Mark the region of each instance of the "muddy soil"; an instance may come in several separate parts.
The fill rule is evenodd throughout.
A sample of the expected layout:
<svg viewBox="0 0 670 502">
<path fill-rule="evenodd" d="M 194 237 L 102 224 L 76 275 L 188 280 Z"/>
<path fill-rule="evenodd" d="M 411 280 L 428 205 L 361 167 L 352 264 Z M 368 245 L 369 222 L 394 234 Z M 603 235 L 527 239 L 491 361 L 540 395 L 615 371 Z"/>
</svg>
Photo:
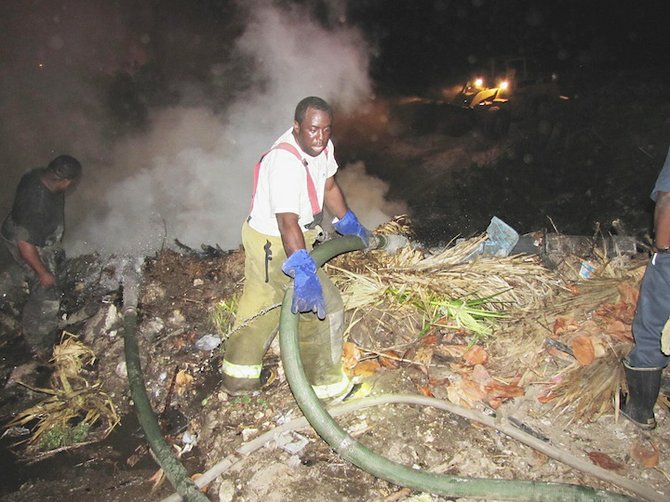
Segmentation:
<svg viewBox="0 0 670 502">
<path fill-rule="evenodd" d="M 631 235 L 649 233 L 649 205 L 646 199 L 667 150 L 668 115 L 651 96 L 659 94 L 659 84 L 651 83 L 645 91 L 615 85 L 624 82 L 616 79 L 596 93 L 583 97 L 551 116 L 514 124 L 507 138 L 494 141 L 473 130 L 457 138 L 438 134 L 392 136 L 383 132 L 383 121 L 360 121 L 369 131 L 367 146 L 353 140 L 357 135 L 345 127 L 339 142 L 342 161 L 364 160 L 369 172 L 389 182 L 389 197 L 408 201 L 419 239 L 426 246 L 442 245 L 457 235 L 471 236 L 483 231 L 494 214 L 522 232 L 554 226 L 564 233 L 592 234 L 596 225 L 607 231 L 618 218 Z M 219 349 L 202 346 L 208 335 L 221 336 L 212 319 L 216 304 L 241 292 L 243 251 L 219 253 L 214 249 L 188 251 L 174 246 L 144 260 L 137 335 L 148 394 L 169 440 L 190 473 L 202 473 L 230 454 L 236 459 L 233 466 L 210 486 L 207 496 L 212 500 L 237 501 L 450 500 L 408 490 L 372 476 L 342 459 L 308 427 L 269 443 L 247 456 L 234 455 L 239 447 L 280 425 L 301 416 L 283 374 L 276 343 L 269 350 L 264 364 L 276 370 L 277 378 L 251 397 L 230 397 L 218 387 Z M 24 448 L 12 445 L 26 436 L 2 437 L 0 462 L 3 474 L 0 495 L 5 500 L 159 500 L 174 492 L 167 481 L 153 487 L 157 465 L 148 452 L 132 408 L 124 367 L 120 279 L 124 262 L 81 256 L 68 263 L 71 271 L 64 311 L 74 322 L 66 328 L 92 347 L 99 358 L 89 374 L 100 379 L 122 416 L 121 426 L 102 442 L 70 448 L 58 453 L 26 458 Z M 500 432 L 441 410 L 405 405 L 387 405 L 355 411 L 337 420 L 357 440 L 388 458 L 408 466 L 454 476 L 571 483 L 625 494 L 621 488 L 550 458 Z M 550 443 L 580 458 L 609 459 L 608 470 L 657 490 L 661 501 L 670 493 L 670 413 L 665 405 L 656 406 L 658 430 L 644 434 L 626 421 L 616 421 L 611 409 L 594 421 L 571 420 L 570 409 L 553 410 L 536 399 L 544 382 L 534 382 L 521 397 L 506 400 L 496 411 L 499 420 L 512 415 Z M 4 423 L 42 396 L 20 384 L 42 386 L 49 382 L 50 367 L 31 360 L 21 339 L 17 321 L 24 292 L 7 273 L 2 304 L 0 350 L 0 415 Z M 447 399 L 446 361 L 438 361 L 430 373 L 417 364 L 404 363 L 382 368 L 366 379 L 374 395 L 389 393 L 421 393 L 430 382 L 435 397 Z M 416 335 L 398 326 L 385 332 L 376 349 L 402 344 Z M 659 454 L 659 462 L 647 469 L 630 453 L 633 443 Z M 353 337 L 377 332 L 376 326 L 359 326 Z M 558 364 L 548 354 L 545 364 Z"/>
</svg>

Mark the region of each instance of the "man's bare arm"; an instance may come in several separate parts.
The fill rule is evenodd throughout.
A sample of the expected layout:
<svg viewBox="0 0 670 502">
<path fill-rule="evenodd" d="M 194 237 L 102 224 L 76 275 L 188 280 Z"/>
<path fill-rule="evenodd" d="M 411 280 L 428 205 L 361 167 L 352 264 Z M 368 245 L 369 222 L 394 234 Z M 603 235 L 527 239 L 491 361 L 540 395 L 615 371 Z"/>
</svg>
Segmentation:
<svg viewBox="0 0 670 502">
<path fill-rule="evenodd" d="M 289 257 L 296 251 L 300 249 L 306 249 L 306 247 L 303 233 L 299 225 L 298 215 L 294 213 L 277 213 L 276 216 L 284 248 L 287 256 Z"/>
<path fill-rule="evenodd" d="M 666 248 L 670 247 L 670 192 L 658 192 L 656 202 L 654 217 L 655 241 L 655 246 L 660 249 Z"/>
<path fill-rule="evenodd" d="M 344 196 L 339 186 L 336 182 L 333 175 L 326 180 L 324 195 L 324 204 L 325 206 L 331 214 L 339 219 L 342 218 L 348 209 Z"/>
</svg>

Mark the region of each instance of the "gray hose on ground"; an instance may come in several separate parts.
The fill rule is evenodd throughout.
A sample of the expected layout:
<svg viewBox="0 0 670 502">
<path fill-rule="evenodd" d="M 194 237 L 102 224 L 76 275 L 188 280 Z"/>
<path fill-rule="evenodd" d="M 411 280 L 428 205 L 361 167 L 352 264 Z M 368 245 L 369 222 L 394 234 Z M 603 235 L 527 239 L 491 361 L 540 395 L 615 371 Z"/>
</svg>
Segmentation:
<svg viewBox="0 0 670 502">
<path fill-rule="evenodd" d="M 390 404 L 398 404 L 428 406 L 447 411 L 498 430 L 518 441 L 570 466 L 605 481 L 620 487 L 650 502 L 662 502 L 666 499 L 651 488 L 607 470 L 559 449 L 507 423 L 497 421 L 475 410 L 465 408 L 434 398 L 418 395 L 387 394 L 368 398 L 349 401 L 328 408 L 329 415 L 336 417 L 375 406 Z M 223 458 L 195 480 L 196 485 L 202 488 L 226 472 L 242 459 L 287 432 L 301 429 L 311 426 L 304 416 L 278 426 L 266 432 L 237 448 L 234 453 Z M 182 499 L 177 493 L 165 498 L 162 502 L 178 502 Z"/>
<path fill-rule="evenodd" d="M 146 388 L 141 367 L 138 344 L 135 335 L 137 323 L 137 301 L 139 286 L 139 265 L 125 266 L 124 273 L 123 311 L 124 317 L 124 347 L 129 385 L 137 416 L 146 438 L 155 456 L 169 481 L 177 492 L 189 501 L 202 502 L 210 501 L 199 489 L 190 477 L 182 464 L 174 455 L 170 447 L 165 440 L 146 393 Z"/>
<path fill-rule="evenodd" d="M 280 350 L 282 362 L 288 383 L 301 410 L 316 432 L 342 457 L 370 474 L 395 484 L 421 491 L 455 497 L 476 497 L 485 499 L 494 498 L 498 500 L 547 500 L 556 501 L 631 500 L 627 496 L 577 485 L 512 480 L 480 479 L 441 475 L 411 468 L 394 462 L 372 451 L 354 439 L 336 423 L 324 408 L 307 380 L 300 356 L 298 326 L 298 315 L 290 312 L 293 291 L 290 287 L 285 295 L 280 318 Z M 328 241 L 315 248 L 311 255 L 319 266 L 338 254 L 364 248 L 363 242 L 357 237 L 351 236 Z"/>
</svg>

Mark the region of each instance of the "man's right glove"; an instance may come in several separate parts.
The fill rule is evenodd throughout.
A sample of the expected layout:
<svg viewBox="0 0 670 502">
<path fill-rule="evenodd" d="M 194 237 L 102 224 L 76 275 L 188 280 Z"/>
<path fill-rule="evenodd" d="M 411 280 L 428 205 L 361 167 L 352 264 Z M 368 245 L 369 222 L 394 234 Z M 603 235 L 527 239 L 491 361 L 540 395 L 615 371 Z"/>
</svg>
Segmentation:
<svg viewBox="0 0 670 502">
<path fill-rule="evenodd" d="M 295 314 L 299 312 L 315 312 L 319 319 L 324 319 L 326 315 L 326 308 L 321 285 L 317 275 L 317 266 L 310 254 L 304 249 L 300 249 L 292 254 L 282 265 L 282 271 L 294 279 L 294 291 L 291 312 Z"/>
</svg>

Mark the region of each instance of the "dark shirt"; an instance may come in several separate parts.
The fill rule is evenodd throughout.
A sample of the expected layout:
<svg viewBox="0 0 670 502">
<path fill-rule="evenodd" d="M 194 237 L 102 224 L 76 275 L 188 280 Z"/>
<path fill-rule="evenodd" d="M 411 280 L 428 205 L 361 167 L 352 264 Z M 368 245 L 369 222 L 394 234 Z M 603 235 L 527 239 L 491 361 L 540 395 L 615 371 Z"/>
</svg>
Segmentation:
<svg viewBox="0 0 670 502">
<path fill-rule="evenodd" d="M 22 177 L 18 185 L 12 210 L 3 223 L 1 231 L 4 238 L 13 242 L 23 240 L 40 247 L 54 244 L 62 239 L 64 224 L 64 192 L 55 193 L 50 191 L 41 181 L 41 177 L 44 173 L 44 168 L 37 168 L 30 171 Z"/>
<path fill-rule="evenodd" d="M 670 148 L 667 155 L 662 169 L 658 177 L 654 188 L 651 194 L 651 200 L 656 201 L 658 192 L 670 192 Z"/>
</svg>

